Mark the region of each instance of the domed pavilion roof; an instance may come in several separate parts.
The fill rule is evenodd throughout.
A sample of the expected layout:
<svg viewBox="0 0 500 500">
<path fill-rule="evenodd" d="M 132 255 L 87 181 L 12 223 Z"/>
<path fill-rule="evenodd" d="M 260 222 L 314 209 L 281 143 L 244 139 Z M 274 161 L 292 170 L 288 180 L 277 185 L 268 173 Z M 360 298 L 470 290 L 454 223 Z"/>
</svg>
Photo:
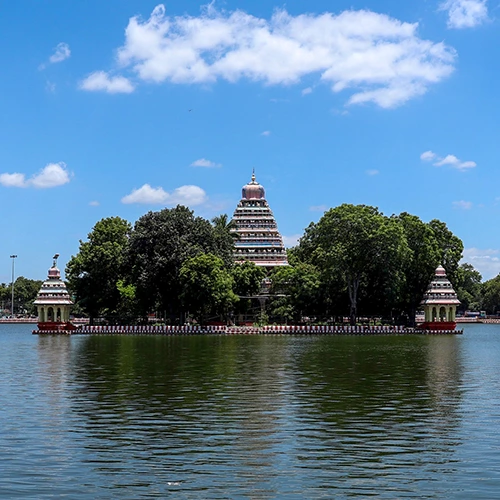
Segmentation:
<svg viewBox="0 0 500 500">
<path fill-rule="evenodd" d="M 422 306 L 441 305 L 459 305 L 460 303 L 451 283 L 446 276 L 446 272 L 443 266 L 439 265 L 435 271 L 435 275 L 428 288 L 421 303 Z"/>
<path fill-rule="evenodd" d="M 57 265 L 58 254 L 55 254 L 52 267 L 49 269 L 47 278 L 43 283 L 38 293 L 34 304 L 38 306 L 57 306 L 72 305 L 73 303 L 69 293 L 66 288 L 66 285 L 61 278 L 61 273 Z"/>
<path fill-rule="evenodd" d="M 255 173 L 253 171 L 251 181 L 245 185 L 242 189 L 242 198 L 247 200 L 256 199 L 265 199 L 265 188 L 256 181 Z"/>
</svg>

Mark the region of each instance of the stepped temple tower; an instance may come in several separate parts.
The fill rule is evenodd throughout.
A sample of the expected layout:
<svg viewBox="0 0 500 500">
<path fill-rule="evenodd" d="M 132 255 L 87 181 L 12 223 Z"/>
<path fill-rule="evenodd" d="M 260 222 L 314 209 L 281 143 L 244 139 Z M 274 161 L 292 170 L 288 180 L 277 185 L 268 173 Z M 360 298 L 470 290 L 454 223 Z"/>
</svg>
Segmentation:
<svg viewBox="0 0 500 500">
<path fill-rule="evenodd" d="M 34 302 L 38 312 L 38 326 L 39 330 L 49 330 L 53 331 L 60 330 L 72 330 L 76 328 L 70 322 L 70 310 L 73 303 L 64 282 L 61 278 L 61 273 L 57 266 L 57 259 L 60 254 L 56 254 L 53 259 L 53 266 L 49 269 L 47 279 L 42 285 Z"/>
<path fill-rule="evenodd" d="M 454 330 L 456 326 L 455 318 L 456 314 L 456 309 L 460 302 L 457 297 L 457 295 L 446 275 L 445 269 L 441 265 L 435 270 L 435 275 L 427 290 L 421 303 L 424 309 L 425 321 L 419 327 L 426 330 Z"/>
<path fill-rule="evenodd" d="M 266 199 L 264 187 L 256 181 L 255 173 L 253 173 L 251 181 L 242 188 L 242 198 L 234 212 L 232 220 L 235 226 L 232 231 L 239 235 L 235 242 L 235 249 L 234 260 L 239 263 L 246 261 L 253 261 L 256 265 L 271 269 L 277 266 L 288 265 L 286 250 L 275 219 Z"/>
</svg>

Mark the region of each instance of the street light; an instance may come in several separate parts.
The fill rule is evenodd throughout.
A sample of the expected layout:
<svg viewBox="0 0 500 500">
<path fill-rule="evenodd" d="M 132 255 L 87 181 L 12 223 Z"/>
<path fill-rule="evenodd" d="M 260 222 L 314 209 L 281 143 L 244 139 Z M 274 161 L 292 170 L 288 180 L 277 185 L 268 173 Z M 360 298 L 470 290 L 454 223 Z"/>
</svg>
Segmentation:
<svg viewBox="0 0 500 500">
<path fill-rule="evenodd" d="M 15 262 L 15 258 L 17 258 L 17 255 L 10 255 L 10 257 L 12 260 L 12 282 L 11 286 L 12 288 L 11 307 L 11 315 L 14 316 L 14 276 Z"/>
</svg>

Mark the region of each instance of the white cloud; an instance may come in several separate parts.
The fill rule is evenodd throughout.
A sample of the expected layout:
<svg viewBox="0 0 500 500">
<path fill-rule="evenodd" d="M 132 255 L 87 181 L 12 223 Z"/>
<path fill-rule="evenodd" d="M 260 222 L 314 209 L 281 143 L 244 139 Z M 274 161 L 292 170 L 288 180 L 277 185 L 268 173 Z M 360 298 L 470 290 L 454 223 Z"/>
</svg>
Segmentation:
<svg viewBox="0 0 500 500">
<path fill-rule="evenodd" d="M 425 151 L 427 152 L 422 153 L 420 157 L 421 160 L 424 161 L 431 161 L 435 159 L 436 158 L 436 154 L 434 152 L 430 151 Z"/>
<path fill-rule="evenodd" d="M 180 204 L 190 206 L 200 205 L 206 202 L 208 198 L 204 190 L 198 186 L 190 185 L 186 185 L 175 189 L 172 193 L 168 193 L 162 187 L 154 188 L 145 183 L 142 187 L 134 190 L 128 195 L 124 196 L 121 201 L 125 204 L 151 204 L 174 205 Z"/>
<path fill-rule="evenodd" d="M 369 169 L 371 170 L 367 170 L 366 173 L 367 175 L 372 176 L 378 175 L 380 173 L 379 170 L 373 169 Z"/>
<path fill-rule="evenodd" d="M 313 91 L 312 87 L 306 87 L 308 88 L 304 88 L 301 93 L 304 97 L 304 95 L 308 95 L 312 93 Z"/>
<path fill-rule="evenodd" d="M 452 204 L 455 209 L 469 210 L 473 207 L 473 203 L 469 201 L 459 200 L 461 201 L 454 201 Z"/>
<path fill-rule="evenodd" d="M 135 89 L 134 85 L 130 81 L 130 80 L 122 76 L 116 76 L 110 77 L 109 74 L 103 71 L 98 71 L 91 74 L 81 82 L 79 88 L 83 90 L 92 91 L 104 91 L 108 93 L 132 93 Z"/>
<path fill-rule="evenodd" d="M 125 31 L 125 42 L 118 52 L 118 63 L 124 70 L 130 69 L 143 81 L 160 83 L 166 81 L 177 84 L 210 83 L 222 79 L 233 83 L 243 79 L 262 82 L 269 85 L 283 85 L 298 84 L 305 75 L 316 75 L 318 80 L 330 85 L 334 92 L 352 91 L 347 103 L 354 104 L 372 102 L 384 108 L 390 108 L 403 104 L 413 97 L 424 94 L 430 85 L 434 85 L 450 75 L 454 69 L 455 51 L 444 44 L 418 38 L 418 23 L 410 23 L 366 10 L 347 10 L 337 15 L 331 13 L 291 15 L 284 10 L 276 10 L 270 19 L 257 18 L 240 10 L 232 12 L 219 12 L 212 6 L 197 17 L 186 16 L 167 17 L 164 5 L 158 5 L 147 20 L 136 17 L 131 18 Z"/>
<path fill-rule="evenodd" d="M 299 239 L 303 236 L 300 234 L 296 234 L 288 236 L 283 235 L 282 237 L 284 245 L 287 248 L 293 247 L 297 245 L 298 245 Z"/>
<path fill-rule="evenodd" d="M 61 42 L 56 46 L 55 51 L 53 54 L 49 59 L 50 63 L 58 63 L 63 61 L 69 58 L 71 54 L 71 51 L 68 44 L 63 42 Z"/>
<path fill-rule="evenodd" d="M 264 131 L 259 135 L 263 136 L 268 137 L 271 135 L 271 131 L 267 130 L 268 131 Z"/>
<path fill-rule="evenodd" d="M 36 174 L 27 179 L 26 178 L 25 174 L 19 173 L 8 174 L 8 173 L 0 174 L 0 184 L 7 187 L 16 187 L 25 188 L 32 187 L 40 189 L 50 188 L 60 186 L 70 182 L 70 174 L 67 169 L 65 163 L 60 162 L 58 163 L 52 163 L 47 165 Z"/>
<path fill-rule="evenodd" d="M 473 161 L 463 161 L 458 158 L 454 155 L 448 155 L 444 157 L 441 157 L 431 151 L 423 152 L 420 157 L 422 161 L 433 162 L 433 165 L 439 167 L 447 165 L 460 171 L 465 171 L 469 169 L 477 167 L 477 163 Z"/>
<path fill-rule="evenodd" d="M 26 182 L 25 175 L 20 173 L 15 173 L 11 174 L 7 173 L 2 173 L 4 174 L 0 174 L 0 184 L 6 187 L 26 187 Z"/>
<path fill-rule="evenodd" d="M 474 27 L 483 23 L 488 19 L 488 15 L 487 0 L 445 0 L 440 6 L 440 10 L 448 11 L 448 28 L 454 29 L 458 29 Z"/>
<path fill-rule="evenodd" d="M 94 200 L 94 201 L 89 202 L 89 206 L 99 206 L 100 204 L 99 202 Z"/>
<path fill-rule="evenodd" d="M 496 249 L 485 249 L 485 250 L 474 248 L 465 248 L 463 254 L 462 263 L 465 262 L 472 264 L 481 274 L 484 280 L 488 280 L 497 276 L 500 272 L 500 250 Z"/>
<path fill-rule="evenodd" d="M 190 165 L 194 167 L 217 168 L 220 168 L 222 165 L 211 161 L 204 158 L 202 158 L 195 161 Z"/>
</svg>

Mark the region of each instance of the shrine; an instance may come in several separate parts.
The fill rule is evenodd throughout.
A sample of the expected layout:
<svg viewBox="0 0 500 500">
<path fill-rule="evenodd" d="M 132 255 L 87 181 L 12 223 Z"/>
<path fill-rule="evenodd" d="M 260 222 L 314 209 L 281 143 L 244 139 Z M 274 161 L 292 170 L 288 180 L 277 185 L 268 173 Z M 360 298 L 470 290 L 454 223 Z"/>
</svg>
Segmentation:
<svg viewBox="0 0 500 500">
<path fill-rule="evenodd" d="M 56 262 L 60 254 L 55 254 L 52 267 L 49 269 L 47 278 L 43 283 L 33 304 L 37 307 L 38 317 L 38 329 L 48 331 L 60 331 L 75 330 L 76 328 L 70 321 L 70 312 L 73 302 L 66 288 L 66 285 L 61 278 L 61 274 Z"/>
<path fill-rule="evenodd" d="M 417 326 L 421 329 L 435 331 L 450 330 L 454 330 L 456 326 L 455 320 L 457 307 L 460 303 L 450 281 L 448 280 L 444 267 L 440 265 L 435 271 L 435 275 L 428 288 L 421 303 L 424 309 L 425 322 Z"/>
</svg>

